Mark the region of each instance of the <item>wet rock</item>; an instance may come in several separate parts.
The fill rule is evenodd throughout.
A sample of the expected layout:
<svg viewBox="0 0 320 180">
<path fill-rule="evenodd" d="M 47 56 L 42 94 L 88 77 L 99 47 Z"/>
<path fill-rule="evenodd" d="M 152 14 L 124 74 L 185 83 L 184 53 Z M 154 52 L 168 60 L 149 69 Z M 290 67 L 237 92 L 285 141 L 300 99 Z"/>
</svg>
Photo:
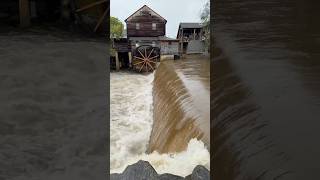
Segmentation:
<svg viewBox="0 0 320 180">
<path fill-rule="evenodd" d="M 209 170 L 208 170 L 203 166 L 200 165 L 196 166 L 191 175 L 191 180 L 209 180 L 210 178 L 210 174 Z"/>
<path fill-rule="evenodd" d="M 166 174 L 168 173 L 164 174 L 158 176 L 158 180 L 182 180 L 185 178 L 182 177 L 170 174 Z"/>
<path fill-rule="evenodd" d="M 111 180 L 121 180 L 121 174 L 111 174 L 110 177 Z"/>
<path fill-rule="evenodd" d="M 158 179 L 158 175 L 154 168 L 151 166 L 149 162 L 140 160 L 136 163 L 127 167 L 121 175 L 111 175 L 111 180 L 156 180 Z"/>
<path fill-rule="evenodd" d="M 210 180 L 210 172 L 205 167 L 200 165 L 196 166 L 191 175 L 188 176 L 184 178 L 182 177 L 166 173 L 164 174 L 158 175 L 154 168 L 151 166 L 149 162 L 140 160 L 136 163 L 127 167 L 122 174 L 111 174 L 110 179 L 113 180 L 184 180 L 182 179 L 189 180 Z"/>
</svg>

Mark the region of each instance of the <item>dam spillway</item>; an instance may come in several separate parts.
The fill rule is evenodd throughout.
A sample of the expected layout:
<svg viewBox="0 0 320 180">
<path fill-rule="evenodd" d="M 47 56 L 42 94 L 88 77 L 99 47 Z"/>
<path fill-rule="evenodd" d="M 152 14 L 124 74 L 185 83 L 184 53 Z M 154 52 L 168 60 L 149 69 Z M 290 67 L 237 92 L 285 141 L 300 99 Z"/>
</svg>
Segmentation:
<svg viewBox="0 0 320 180">
<path fill-rule="evenodd" d="M 201 59 L 189 59 L 185 60 L 161 62 L 155 73 L 147 74 L 140 74 L 129 72 L 112 72 L 110 82 L 111 102 L 110 106 L 111 114 L 111 120 L 110 124 L 111 134 L 111 141 L 110 145 L 111 149 L 111 173 L 121 173 L 128 165 L 133 164 L 140 160 L 148 161 L 155 169 L 159 174 L 164 173 L 169 173 L 181 176 L 188 176 L 197 165 L 202 165 L 209 169 L 210 167 L 209 140 L 209 119 L 210 115 L 209 110 L 209 83 L 210 81 L 209 60 Z M 162 94 L 163 88 L 168 88 L 168 83 L 172 89 L 166 92 L 165 97 L 170 96 L 170 98 L 164 98 Z M 168 106 L 162 110 L 161 106 Z M 181 143 L 176 141 L 182 139 Z M 162 134 L 160 139 L 158 134 Z"/>
<path fill-rule="evenodd" d="M 169 61 L 161 63 L 155 74 L 153 93 L 154 103 L 154 119 L 152 131 L 150 139 L 148 151 L 151 152 L 155 150 L 162 153 L 181 151 L 185 149 L 190 139 L 195 138 L 202 140 L 209 149 L 210 145 L 210 114 L 209 110 L 210 104 L 210 63 L 208 59 L 202 59 L 198 57 L 194 57 L 189 59 L 185 59 L 180 61 Z"/>
</svg>

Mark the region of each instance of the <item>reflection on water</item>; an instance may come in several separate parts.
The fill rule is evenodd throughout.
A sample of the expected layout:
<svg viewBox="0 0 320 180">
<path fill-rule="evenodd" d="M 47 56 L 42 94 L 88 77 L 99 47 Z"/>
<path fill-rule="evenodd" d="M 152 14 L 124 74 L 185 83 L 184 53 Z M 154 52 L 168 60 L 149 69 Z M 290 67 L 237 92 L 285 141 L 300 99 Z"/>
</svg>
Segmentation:
<svg viewBox="0 0 320 180">
<path fill-rule="evenodd" d="M 318 9 L 319 1 L 307 0 L 308 1 L 298 0 L 294 1 L 284 0 L 257 1 L 252 0 L 221 0 L 214 3 L 215 22 L 214 35 L 216 51 L 214 55 L 214 75 L 212 79 L 214 112 L 213 116 L 214 140 L 214 166 L 216 179 L 319 179 L 319 159 L 320 146 L 318 142 L 320 122 L 320 50 L 320 25 L 318 21 L 319 13 Z"/>
</svg>

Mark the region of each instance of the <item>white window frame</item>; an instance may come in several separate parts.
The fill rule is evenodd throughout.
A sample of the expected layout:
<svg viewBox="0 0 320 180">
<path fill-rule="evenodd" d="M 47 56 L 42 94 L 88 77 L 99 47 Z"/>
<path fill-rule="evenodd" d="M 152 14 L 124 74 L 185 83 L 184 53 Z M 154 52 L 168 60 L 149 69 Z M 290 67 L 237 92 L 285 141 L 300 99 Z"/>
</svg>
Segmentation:
<svg viewBox="0 0 320 180">
<path fill-rule="evenodd" d="M 136 23 L 136 30 L 140 30 L 140 23 Z"/>
</svg>

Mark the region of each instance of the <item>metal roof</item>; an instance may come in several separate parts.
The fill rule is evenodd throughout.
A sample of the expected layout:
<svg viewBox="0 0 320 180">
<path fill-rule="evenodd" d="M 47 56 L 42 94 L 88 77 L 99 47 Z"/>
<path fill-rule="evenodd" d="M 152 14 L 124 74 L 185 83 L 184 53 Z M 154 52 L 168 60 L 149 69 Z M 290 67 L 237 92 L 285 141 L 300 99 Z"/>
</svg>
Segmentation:
<svg viewBox="0 0 320 180">
<path fill-rule="evenodd" d="M 179 27 L 182 28 L 202 28 L 202 24 L 200 23 L 180 23 Z"/>
<path fill-rule="evenodd" d="M 135 41 L 143 40 L 156 41 L 160 40 L 161 41 L 178 41 L 178 39 L 168 38 L 170 37 L 164 36 L 159 36 L 157 37 L 131 37 L 128 39 Z"/>
</svg>

